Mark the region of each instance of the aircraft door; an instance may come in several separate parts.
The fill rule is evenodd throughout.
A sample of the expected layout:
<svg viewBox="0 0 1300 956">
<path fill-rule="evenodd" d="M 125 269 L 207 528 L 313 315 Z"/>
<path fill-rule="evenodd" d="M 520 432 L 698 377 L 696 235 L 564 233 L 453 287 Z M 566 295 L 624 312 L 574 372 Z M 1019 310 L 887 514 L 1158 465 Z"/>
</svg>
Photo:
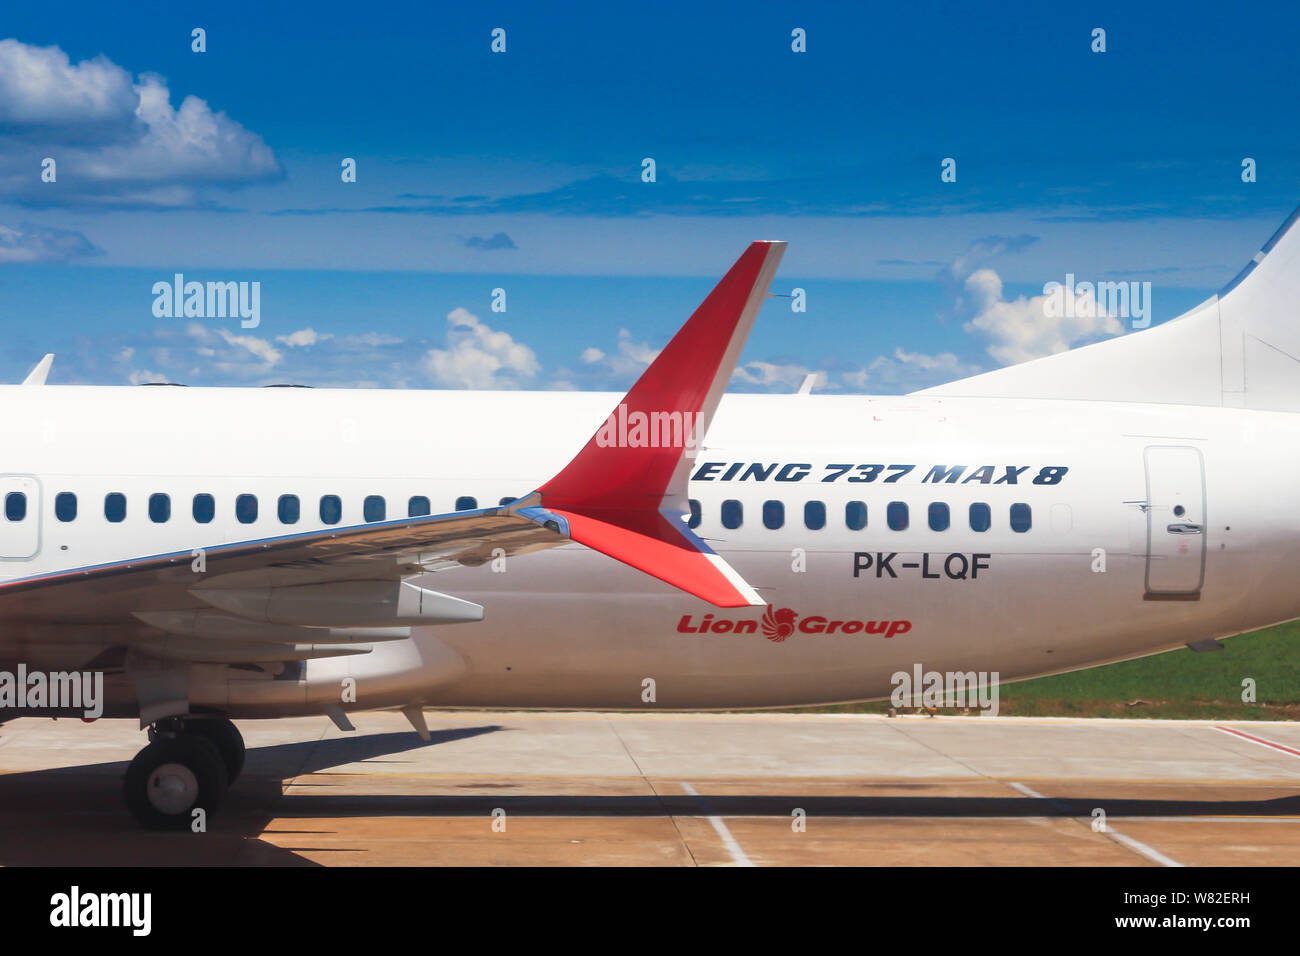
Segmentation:
<svg viewBox="0 0 1300 956">
<path fill-rule="evenodd" d="M 0 559 L 24 559 L 32 557 L 39 551 L 40 535 L 40 485 L 34 477 L 21 475 L 0 475 Z"/>
<path fill-rule="evenodd" d="M 1145 450 L 1147 493 L 1147 555 L 1145 585 L 1147 596 L 1189 599 L 1197 599 L 1203 583 L 1206 547 L 1206 508 L 1203 458 L 1200 449 L 1190 446 L 1148 446 Z"/>
</svg>

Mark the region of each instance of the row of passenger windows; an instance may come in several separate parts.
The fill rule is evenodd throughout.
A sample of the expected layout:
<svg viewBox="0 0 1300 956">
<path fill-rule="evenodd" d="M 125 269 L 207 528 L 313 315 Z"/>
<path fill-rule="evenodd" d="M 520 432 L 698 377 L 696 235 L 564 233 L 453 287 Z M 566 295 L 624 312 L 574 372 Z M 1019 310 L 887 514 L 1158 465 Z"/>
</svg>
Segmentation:
<svg viewBox="0 0 1300 956">
<path fill-rule="evenodd" d="M 276 499 L 276 515 L 282 524 L 295 524 L 301 519 L 302 507 L 299 495 L 285 494 Z M 154 493 L 147 498 L 147 514 L 153 523 L 165 523 L 172 518 L 172 499 L 167 493 Z M 212 494 L 200 493 L 192 497 L 191 514 L 195 522 L 205 524 L 213 521 L 217 510 L 216 500 Z M 239 522 L 250 525 L 259 517 L 259 498 L 252 494 L 239 494 L 234 499 L 234 515 Z M 62 522 L 72 522 L 78 516 L 78 498 L 73 492 L 60 492 L 54 499 L 55 517 Z M 111 523 L 123 522 L 127 515 L 127 498 L 123 493 L 111 492 L 104 497 L 104 517 Z M 342 499 L 336 495 L 322 495 L 319 500 L 319 519 L 325 524 L 337 524 L 343 517 Z M 7 521 L 16 522 L 26 519 L 28 507 L 26 493 L 10 492 L 4 498 L 4 514 Z M 363 517 L 366 522 L 384 521 L 387 516 L 387 504 L 384 496 L 372 495 L 364 498 L 362 505 Z M 431 515 L 431 502 L 427 496 L 411 496 L 407 502 L 407 517 Z M 479 506 L 475 497 L 463 496 L 456 499 L 455 511 L 474 510 Z M 500 498 L 500 505 L 510 504 L 515 498 Z"/>
<path fill-rule="evenodd" d="M 891 531 L 904 531 L 910 526 L 909 505 L 902 501 L 891 501 L 885 507 L 885 523 Z M 764 527 L 770 530 L 781 529 L 786 523 L 785 502 L 769 499 L 761 505 L 761 518 Z M 941 502 L 932 502 L 927 505 L 927 521 L 930 531 L 945 531 L 950 527 L 952 519 L 949 504 Z M 803 524 L 810 530 L 822 530 L 827 525 L 827 505 L 821 501 L 808 501 L 803 506 Z M 969 505 L 968 518 L 971 530 L 984 533 L 992 527 L 992 508 L 986 503 L 975 502 Z M 865 502 L 851 501 L 844 505 L 844 524 L 851 530 L 862 530 L 868 526 L 868 510 Z M 732 498 L 721 503 L 721 522 L 724 528 L 735 530 L 742 526 L 744 518 L 743 503 Z M 1012 530 L 1021 533 L 1029 531 L 1033 522 L 1030 505 L 1016 502 L 1009 508 L 1009 523 Z M 691 499 L 689 526 L 695 529 L 702 522 L 702 510 L 699 502 Z"/>
<path fill-rule="evenodd" d="M 301 501 L 298 495 L 286 494 L 276 498 L 276 515 L 281 524 L 295 524 L 301 519 Z M 201 492 L 192 497 L 191 514 L 195 522 L 203 524 L 213 521 L 216 514 L 215 496 Z M 172 517 L 172 498 L 163 492 L 148 496 L 147 513 L 153 523 L 165 523 Z M 235 497 L 235 517 L 240 523 L 253 524 L 259 516 L 259 499 L 254 494 L 240 494 Z M 785 502 L 770 499 L 761 505 L 762 525 L 771 531 L 785 526 Z M 905 502 L 893 501 L 886 504 L 885 517 L 889 530 L 902 531 L 910 526 L 909 506 Z M 931 531 L 946 531 L 952 523 L 949 504 L 934 501 L 927 506 L 927 523 Z M 827 507 L 823 501 L 807 501 L 803 507 L 803 523 L 807 529 L 820 530 L 827 525 Z M 342 499 L 336 495 L 322 495 L 319 500 L 319 520 L 326 525 L 338 524 L 342 517 Z M 127 496 L 114 491 L 104 497 L 104 517 L 111 523 L 123 522 L 127 515 Z M 844 505 L 844 524 L 851 530 L 862 530 L 869 524 L 866 502 L 850 501 Z M 78 515 L 78 498 L 73 492 L 61 492 L 55 496 L 55 516 L 61 522 L 72 522 Z M 969 528 L 977 532 L 987 532 L 992 524 L 992 511 L 988 503 L 970 503 L 968 511 Z M 739 529 L 743 523 L 743 503 L 729 498 L 721 503 L 721 524 L 729 530 Z M 7 493 L 4 503 L 5 518 L 12 522 L 23 521 L 27 513 L 27 496 L 21 492 Z M 1009 509 L 1009 525 L 1014 532 L 1028 532 L 1033 521 L 1029 504 L 1015 502 Z M 385 497 L 373 494 L 363 499 L 362 509 L 365 522 L 384 521 L 388 515 Z M 407 503 L 407 517 L 431 515 L 431 502 L 427 496 L 411 496 Z M 703 519 L 700 502 L 691 499 L 689 526 L 696 529 Z M 455 511 L 474 510 L 479 506 L 475 497 L 461 496 L 455 500 Z M 507 505 L 516 499 L 505 497 L 498 504 Z"/>
</svg>

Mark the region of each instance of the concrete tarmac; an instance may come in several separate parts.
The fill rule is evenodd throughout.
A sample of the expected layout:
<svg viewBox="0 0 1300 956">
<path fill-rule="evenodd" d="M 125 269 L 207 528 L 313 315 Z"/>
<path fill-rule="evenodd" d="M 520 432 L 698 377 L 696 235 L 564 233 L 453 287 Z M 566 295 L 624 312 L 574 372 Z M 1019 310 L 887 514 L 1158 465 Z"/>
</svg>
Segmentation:
<svg viewBox="0 0 1300 956">
<path fill-rule="evenodd" d="M 133 722 L 18 719 L 0 726 L 0 865 L 971 865 L 1290 865 L 1300 857 L 1300 724 L 963 717 L 882 717 L 866 715 L 493 713 L 429 711 L 433 741 L 424 744 L 399 713 L 352 714 L 357 731 L 341 733 L 324 717 L 238 723 L 248 745 L 247 767 L 204 833 L 155 833 L 139 829 L 121 803 L 121 776 L 145 738 Z"/>
</svg>

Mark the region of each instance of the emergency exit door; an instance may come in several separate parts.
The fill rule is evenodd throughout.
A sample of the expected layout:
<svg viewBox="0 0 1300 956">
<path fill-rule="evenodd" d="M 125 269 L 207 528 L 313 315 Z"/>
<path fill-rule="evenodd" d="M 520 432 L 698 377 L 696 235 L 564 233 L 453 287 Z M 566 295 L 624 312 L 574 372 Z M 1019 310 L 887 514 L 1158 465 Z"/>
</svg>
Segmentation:
<svg viewBox="0 0 1300 956">
<path fill-rule="evenodd" d="M 1203 458 L 1200 449 L 1189 446 L 1148 446 L 1145 450 L 1146 481 L 1147 553 L 1145 587 L 1148 595 L 1196 599 L 1203 585 L 1206 547 L 1206 508 Z"/>
<path fill-rule="evenodd" d="M 40 533 L 40 487 L 35 477 L 22 475 L 0 475 L 0 559 L 25 559 L 34 556 L 39 551 Z"/>
</svg>

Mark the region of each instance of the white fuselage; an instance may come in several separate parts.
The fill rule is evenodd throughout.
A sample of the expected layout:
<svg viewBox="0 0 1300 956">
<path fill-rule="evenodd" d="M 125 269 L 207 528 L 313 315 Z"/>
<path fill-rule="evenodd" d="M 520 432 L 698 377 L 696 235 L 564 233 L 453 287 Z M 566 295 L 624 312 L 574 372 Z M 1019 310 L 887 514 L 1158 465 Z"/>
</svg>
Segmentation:
<svg viewBox="0 0 1300 956">
<path fill-rule="evenodd" d="M 1123 659 L 1300 617 L 1293 567 L 1300 550 L 1300 494 L 1293 489 L 1300 421 L 1294 414 L 1220 408 L 1068 401 L 891 397 L 729 395 L 724 399 L 694 464 L 690 493 L 702 513 L 697 530 L 780 614 L 777 641 L 764 634 L 764 609 L 718 609 L 576 543 L 477 567 L 457 567 L 423 576 L 420 585 L 484 605 L 482 622 L 418 629 L 411 640 L 378 645 L 366 656 L 308 661 L 302 670 L 273 676 L 211 664 L 192 665 L 191 704 L 249 717 L 318 711 L 348 673 L 359 677 L 367 705 L 604 708 L 721 708 L 800 705 L 888 696 L 894 673 L 914 670 L 997 672 L 1005 681 Z M 17 522 L 0 515 L 0 576 L 6 579 L 320 528 L 320 498 L 338 496 L 342 526 L 364 522 L 363 500 L 382 496 L 387 518 L 404 517 L 411 497 L 427 497 L 434 514 L 525 495 L 563 467 L 619 400 L 613 394 L 265 389 L 2 387 L 0 391 L 0 495 L 24 493 L 28 514 Z M 34 620 L 0 635 L 0 664 L 76 668 L 103 657 L 122 636 L 85 626 L 88 609 L 78 609 L 79 624 Z M 130 686 L 119 679 L 110 711 L 134 713 Z M 211 495 L 216 509 L 207 524 L 193 518 L 194 495 Z M 280 521 L 278 500 L 296 495 L 301 517 L 291 526 Z M 244 523 L 235 514 L 238 495 L 256 496 L 257 518 Z M 744 518 L 737 528 L 723 527 L 723 502 L 739 501 Z M 108 494 L 125 496 L 125 517 L 114 523 L 104 513 Z M 59 494 L 76 495 L 76 518 L 61 521 L 55 505 Z M 765 527 L 764 502 L 783 503 L 783 525 Z M 907 505 L 907 529 L 890 528 L 891 501 Z M 931 503 L 948 505 L 948 528 L 930 528 Z M 865 504 L 865 528 L 846 524 L 848 502 Z M 988 505 L 988 530 L 973 530 L 971 504 Z M 825 526 L 807 527 L 808 502 L 824 504 Z M 168 519 L 150 518 L 153 495 L 168 495 Z M 1200 533 L 1170 533 L 1177 523 L 1202 527 Z M 645 681 L 653 680 L 655 703 L 644 701 Z"/>
</svg>

